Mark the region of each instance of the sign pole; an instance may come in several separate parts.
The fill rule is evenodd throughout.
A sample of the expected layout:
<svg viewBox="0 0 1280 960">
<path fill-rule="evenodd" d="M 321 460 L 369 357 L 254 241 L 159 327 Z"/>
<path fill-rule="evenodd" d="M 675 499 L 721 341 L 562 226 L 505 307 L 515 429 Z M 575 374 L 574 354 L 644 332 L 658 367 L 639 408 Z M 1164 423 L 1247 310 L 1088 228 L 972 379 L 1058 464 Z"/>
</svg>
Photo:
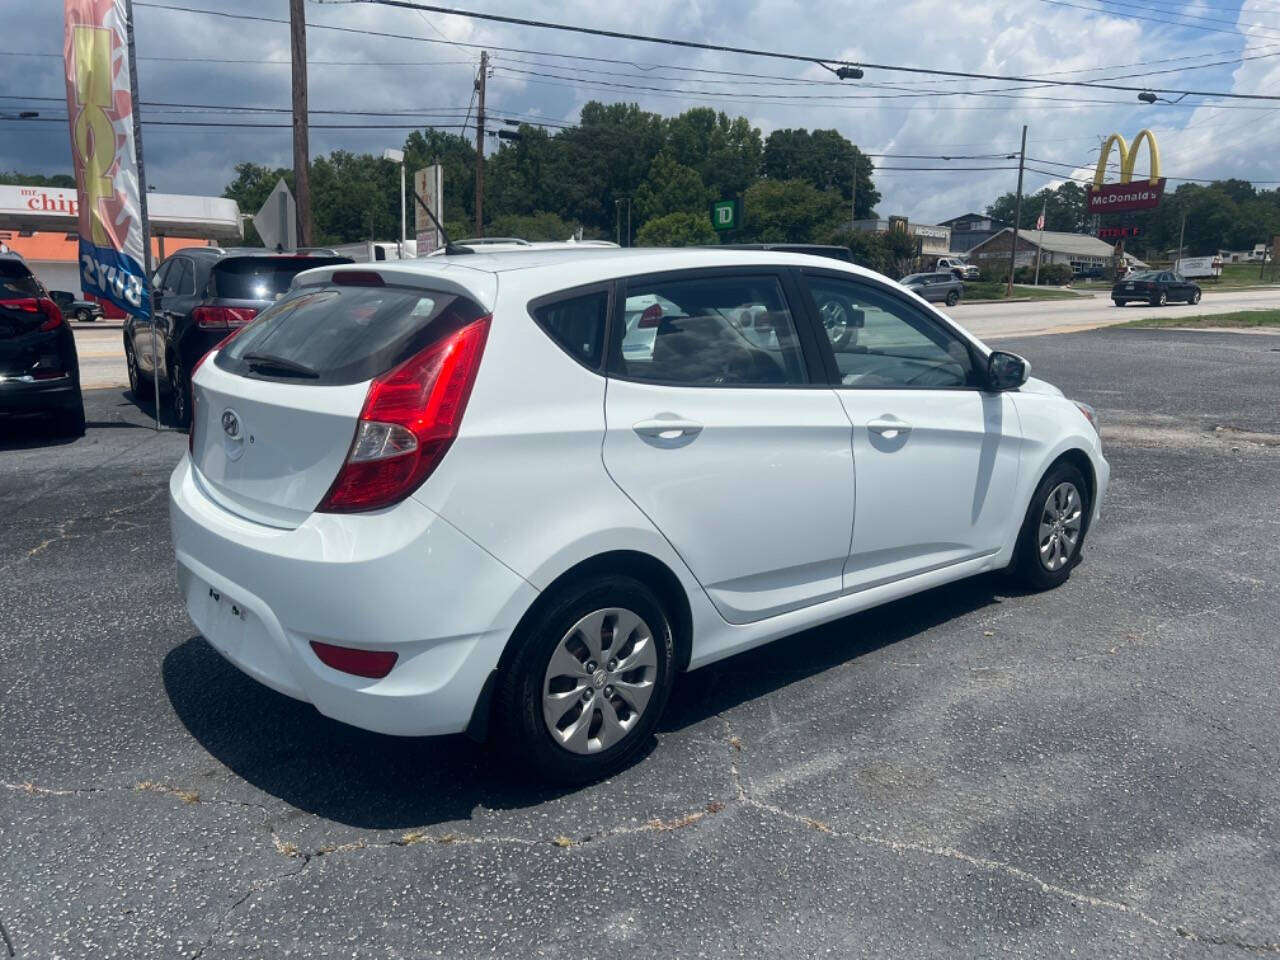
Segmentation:
<svg viewBox="0 0 1280 960">
<path fill-rule="evenodd" d="M 152 274 L 152 258 L 148 203 L 148 192 L 146 183 L 136 61 L 136 52 L 133 5 L 131 0 L 125 0 L 127 51 L 130 75 L 130 88 L 136 157 L 143 251 L 144 283 L 150 286 Z M 147 319 L 150 329 L 155 430 L 161 431 L 159 392 L 159 366 L 156 321 L 154 305 L 154 289 L 147 299 Z"/>
</svg>

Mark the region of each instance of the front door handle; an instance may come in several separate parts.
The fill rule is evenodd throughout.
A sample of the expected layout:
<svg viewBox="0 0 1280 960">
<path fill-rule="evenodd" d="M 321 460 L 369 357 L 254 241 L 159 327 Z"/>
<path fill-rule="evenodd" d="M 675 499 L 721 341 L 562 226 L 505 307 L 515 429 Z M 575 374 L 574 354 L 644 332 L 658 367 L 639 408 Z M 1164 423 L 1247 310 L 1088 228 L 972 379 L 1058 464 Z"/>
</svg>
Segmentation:
<svg viewBox="0 0 1280 960">
<path fill-rule="evenodd" d="M 895 418 L 883 418 L 870 421 L 867 425 L 867 429 L 888 439 L 892 439 L 910 432 L 912 428 L 909 423 Z"/>
<path fill-rule="evenodd" d="M 695 438 L 702 430 L 702 424 L 690 420 L 655 418 L 637 422 L 632 426 L 635 433 L 642 437 L 670 441 Z"/>
</svg>

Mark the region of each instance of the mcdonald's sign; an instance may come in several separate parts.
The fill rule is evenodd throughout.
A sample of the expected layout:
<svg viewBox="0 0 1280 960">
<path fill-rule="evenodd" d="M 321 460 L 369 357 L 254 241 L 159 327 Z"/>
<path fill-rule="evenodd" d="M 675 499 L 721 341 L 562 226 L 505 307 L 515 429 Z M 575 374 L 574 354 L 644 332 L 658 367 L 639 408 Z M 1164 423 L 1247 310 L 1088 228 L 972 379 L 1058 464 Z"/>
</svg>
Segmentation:
<svg viewBox="0 0 1280 960">
<path fill-rule="evenodd" d="M 1158 205 L 1162 197 L 1165 181 L 1160 175 L 1160 158 L 1156 140 L 1150 129 L 1143 129 L 1137 135 L 1130 147 L 1121 135 L 1113 133 L 1104 143 L 1099 158 L 1092 186 L 1088 189 L 1088 211 L 1092 214 L 1129 211 L 1152 208 Z M 1144 140 L 1147 144 L 1150 163 L 1149 178 L 1144 181 L 1133 181 L 1133 173 L 1138 150 Z M 1106 169 L 1113 145 L 1118 148 L 1121 169 L 1120 182 L 1115 184 L 1105 184 Z"/>
</svg>

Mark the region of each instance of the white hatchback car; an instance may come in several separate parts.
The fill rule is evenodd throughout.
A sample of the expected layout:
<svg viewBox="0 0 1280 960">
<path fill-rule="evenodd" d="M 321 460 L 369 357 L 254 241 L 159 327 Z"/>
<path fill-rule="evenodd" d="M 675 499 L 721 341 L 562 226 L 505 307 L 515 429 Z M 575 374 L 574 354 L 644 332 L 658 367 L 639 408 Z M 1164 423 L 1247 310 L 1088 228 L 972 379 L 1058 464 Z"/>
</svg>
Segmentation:
<svg viewBox="0 0 1280 960">
<path fill-rule="evenodd" d="M 582 782 L 617 770 L 651 737 L 677 673 L 887 601 L 985 571 L 1010 570 L 1038 589 L 1061 584 L 1075 564 L 1110 477 L 1091 408 L 1028 376 L 1025 360 L 987 348 L 925 302 L 879 275 L 829 259 L 774 252 L 595 250 L 452 256 L 406 263 L 327 267 L 300 274 L 288 295 L 214 350 L 192 375 L 195 415 L 189 452 L 170 479 L 172 529 L 180 583 L 191 617 L 208 642 L 247 674 L 346 723 L 395 735 L 488 734 L 491 720 L 511 755 L 546 777 Z"/>
</svg>

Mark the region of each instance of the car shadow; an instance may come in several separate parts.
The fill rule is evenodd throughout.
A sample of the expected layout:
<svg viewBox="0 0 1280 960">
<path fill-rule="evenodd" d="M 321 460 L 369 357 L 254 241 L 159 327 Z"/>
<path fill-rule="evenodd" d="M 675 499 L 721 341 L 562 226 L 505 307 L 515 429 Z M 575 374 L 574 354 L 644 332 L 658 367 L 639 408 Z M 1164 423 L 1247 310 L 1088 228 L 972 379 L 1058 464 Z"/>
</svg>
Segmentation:
<svg viewBox="0 0 1280 960">
<path fill-rule="evenodd" d="M 168 652 L 162 664 L 163 685 L 178 718 L 203 748 L 240 778 L 304 812 L 347 825 L 372 829 L 392 829 L 469 819 L 477 805 L 499 810 L 530 807 L 571 791 L 533 786 L 509 769 L 496 750 L 463 737 L 406 738 L 370 733 L 324 717 L 311 706 L 265 688 L 228 663 L 201 636 L 194 636 Z M 1003 580 L 989 575 L 946 586 L 794 635 L 680 677 L 658 732 L 677 732 L 749 701 L 1016 594 Z"/>
<path fill-rule="evenodd" d="M 156 409 L 152 392 L 145 383 L 140 396 L 135 396 L 128 388 L 119 392 L 121 402 L 117 404 L 117 408 L 131 408 L 145 417 L 145 421 L 135 416 L 112 425 L 136 424 L 142 426 L 154 427 Z M 186 428 L 179 427 L 174 418 L 171 406 L 168 401 L 168 395 L 162 390 L 160 396 L 160 422 L 162 426 L 174 430 L 185 432 Z"/>
<path fill-rule="evenodd" d="M 0 452 L 63 446 L 77 442 L 81 438 L 60 433 L 56 415 L 42 413 L 20 416 L 0 418 Z"/>
</svg>

